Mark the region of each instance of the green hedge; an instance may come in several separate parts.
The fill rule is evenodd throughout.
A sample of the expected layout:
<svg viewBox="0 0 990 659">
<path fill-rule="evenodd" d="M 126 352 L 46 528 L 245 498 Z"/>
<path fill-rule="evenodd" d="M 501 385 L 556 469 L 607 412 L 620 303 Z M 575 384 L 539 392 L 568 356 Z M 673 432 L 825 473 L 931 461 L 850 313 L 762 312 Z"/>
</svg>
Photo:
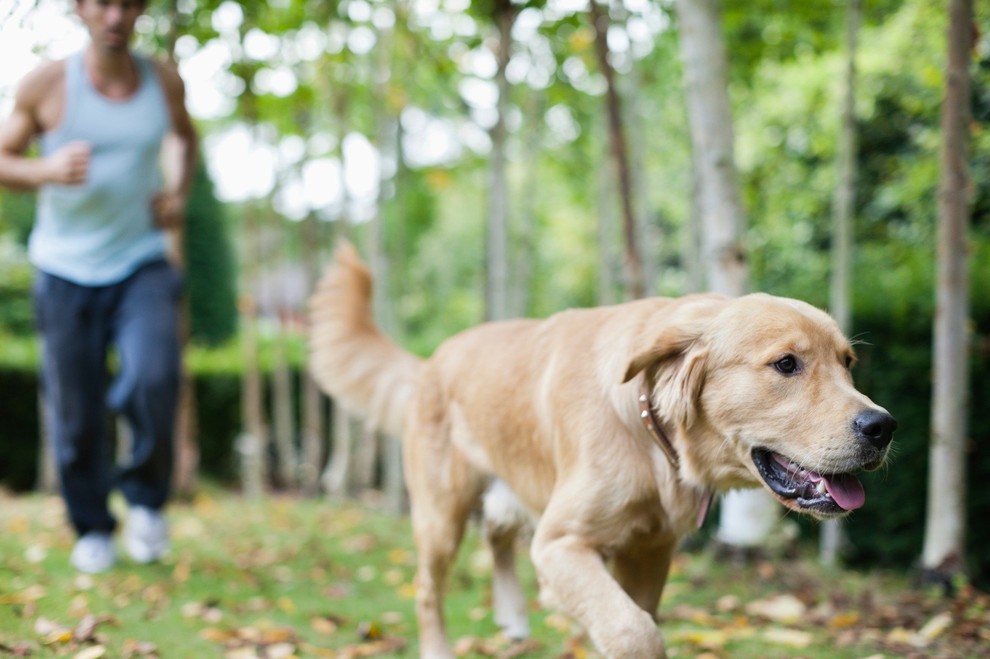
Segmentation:
<svg viewBox="0 0 990 659">
<path fill-rule="evenodd" d="M 0 396 L 5 402 L 4 422 L 0 428 L 0 446 L 4 455 L 0 465 L 0 483 L 9 488 L 20 491 L 31 490 L 35 485 L 38 468 L 38 427 L 37 376 L 30 371 L 0 368 Z M 236 477 L 236 456 L 234 445 L 240 426 L 240 377 L 227 374 L 213 374 L 194 377 L 202 473 L 214 479 L 228 482 Z"/>
</svg>

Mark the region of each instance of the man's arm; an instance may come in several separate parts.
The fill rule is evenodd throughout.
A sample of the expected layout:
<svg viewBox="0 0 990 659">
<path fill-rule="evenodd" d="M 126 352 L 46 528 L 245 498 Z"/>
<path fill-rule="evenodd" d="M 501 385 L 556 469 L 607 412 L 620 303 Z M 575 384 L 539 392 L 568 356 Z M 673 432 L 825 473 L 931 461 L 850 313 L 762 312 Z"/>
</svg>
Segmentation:
<svg viewBox="0 0 990 659">
<path fill-rule="evenodd" d="M 198 155 L 198 143 L 196 131 L 185 105 L 184 83 L 172 63 L 155 63 L 165 96 L 171 121 L 171 131 L 167 137 L 162 149 L 162 165 L 166 188 L 155 199 L 153 203 L 156 223 L 160 228 L 172 228 L 183 224 L 185 208 L 195 174 L 195 168 Z"/>
<path fill-rule="evenodd" d="M 32 190 L 49 183 L 75 185 L 85 183 L 88 174 L 90 146 L 83 142 L 68 143 L 46 158 L 30 158 L 25 155 L 32 140 L 46 129 L 40 118 L 41 107 L 46 100 L 60 105 L 62 99 L 51 97 L 62 92 L 63 70 L 60 63 L 52 63 L 35 70 L 23 80 L 17 89 L 13 111 L 7 121 L 0 125 L 0 185 L 19 190 Z"/>
</svg>

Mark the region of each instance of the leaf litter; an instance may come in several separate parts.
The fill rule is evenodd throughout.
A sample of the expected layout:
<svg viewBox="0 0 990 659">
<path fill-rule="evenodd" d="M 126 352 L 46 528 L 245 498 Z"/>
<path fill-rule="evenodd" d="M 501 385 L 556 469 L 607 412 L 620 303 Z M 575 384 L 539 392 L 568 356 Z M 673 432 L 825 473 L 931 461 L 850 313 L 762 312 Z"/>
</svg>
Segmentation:
<svg viewBox="0 0 990 659">
<path fill-rule="evenodd" d="M 415 559 L 407 523 L 353 504 L 300 501 L 286 497 L 256 505 L 223 493 L 199 496 L 192 504 L 176 504 L 170 511 L 176 549 L 162 566 L 126 565 L 106 575 L 77 575 L 65 566 L 72 542 L 57 497 L 14 497 L 0 492 L 0 546 L 6 569 L 0 571 L 0 656 L 23 657 L 63 656 L 81 659 L 173 656 L 175 647 L 185 656 L 215 653 L 232 658 L 336 657 L 415 657 L 417 644 L 412 602 Z M 705 552 L 677 556 L 659 616 L 670 657 L 819 657 L 893 657 L 953 659 L 990 655 L 990 596 L 967 584 L 951 598 L 908 587 L 905 579 L 889 573 L 824 572 L 811 561 L 767 562 L 730 569 Z M 529 573 L 535 639 L 516 643 L 499 635 L 490 616 L 489 559 L 474 540 L 451 579 L 459 601 L 453 644 L 458 657 L 597 659 L 586 637 L 568 618 L 539 609 Z M 360 613 L 353 611 L 356 601 L 366 604 Z M 156 632 L 160 624 L 177 631 Z"/>
</svg>

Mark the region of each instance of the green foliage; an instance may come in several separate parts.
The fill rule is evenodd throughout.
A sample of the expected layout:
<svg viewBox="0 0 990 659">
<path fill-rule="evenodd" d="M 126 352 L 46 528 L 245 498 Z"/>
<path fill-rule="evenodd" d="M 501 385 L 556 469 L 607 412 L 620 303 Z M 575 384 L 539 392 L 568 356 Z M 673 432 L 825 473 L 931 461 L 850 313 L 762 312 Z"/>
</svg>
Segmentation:
<svg viewBox="0 0 990 659">
<path fill-rule="evenodd" d="M 236 273 L 233 249 L 228 235 L 224 209 L 214 195 L 206 168 L 201 162 L 198 166 L 187 209 L 186 220 L 186 286 L 189 302 L 191 339 L 216 346 L 235 334 L 237 320 L 236 297 Z"/>
<path fill-rule="evenodd" d="M 34 222 L 36 210 L 35 194 L 19 192 L 3 189 L 0 193 L 0 234 L 11 236 L 19 245 L 26 245 L 30 231 Z"/>
<path fill-rule="evenodd" d="M 13 243 L 8 236 L 0 236 L 0 335 L 11 334 L 23 336 L 30 335 L 34 328 L 34 316 L 31 290 L 33 279 L 33 269 L 27 260 L 21 247 Z"/>
<path fill-rule="evenodd" d="M 900 316 L 885 313 L 886 307 L 880 303 L 875 309 L 859 312 L 854 329 L 867 343 L 857 348 L 862 362 L 856 370 L 856 381 L 869 396 L 887 406 L 898 420 L 893 459 L 886 469 L 864 478 L 869 503 L 849 518 L 848 527 L 854 565 L 888 564 L 913 565 L 920 555 L 926 511 L 926 483 L 931 420 L 931 318 L 921 308 Z M 990 508 L 990 492 L 980 485 L 990 479 L 990 422 L 980 404 L 990 398 L 990 343 L 990 307 L 985 300 L 974 315 L 974 351 L 970 362 L 971 404 L 968 426 L 970 439 L 966 456 L 968 491 L 966 505 L 968 521 L 967 546 L 969 575 L 979 584 L 990 584 L 990 557 L 985 549 L 990 541 L 990 528 L 980 522 Z"/>
<path fill-rule="evenodd" d="M 33 270 L 27 260 L 24 250 L 35 215 L 35 195 L 0 189 L 0 335 L 8 333 L 19 335 L 31 334 L 34 327 L 31 288 L 33 277 Z"/>
</svg>

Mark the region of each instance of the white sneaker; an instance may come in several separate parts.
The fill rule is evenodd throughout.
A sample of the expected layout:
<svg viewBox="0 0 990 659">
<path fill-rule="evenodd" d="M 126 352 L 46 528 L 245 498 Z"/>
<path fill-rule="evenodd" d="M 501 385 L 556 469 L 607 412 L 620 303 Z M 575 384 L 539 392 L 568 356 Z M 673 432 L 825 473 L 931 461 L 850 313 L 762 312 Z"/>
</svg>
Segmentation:
<svg viewBox="0 0 990 659">
<path fill-rule="evenodd" d="M 113 567 L 116 562 L 116 552 L 111 534 L 100 532 L 90 532 L 77 539 L 70 557 L 70 564 L 83 573 L 98 573 L 106 571 Z"/>
<path fill-rule="evenodd" d="M 124 548 L 133 560 L 139 563 L 148 563 L 159 560 L 169 549 L 167 525 L 164 518 L 160 512 L 143 506 L 133 506 L 129 512 L 127 522 L 123 535 Z"/>
</svg>

